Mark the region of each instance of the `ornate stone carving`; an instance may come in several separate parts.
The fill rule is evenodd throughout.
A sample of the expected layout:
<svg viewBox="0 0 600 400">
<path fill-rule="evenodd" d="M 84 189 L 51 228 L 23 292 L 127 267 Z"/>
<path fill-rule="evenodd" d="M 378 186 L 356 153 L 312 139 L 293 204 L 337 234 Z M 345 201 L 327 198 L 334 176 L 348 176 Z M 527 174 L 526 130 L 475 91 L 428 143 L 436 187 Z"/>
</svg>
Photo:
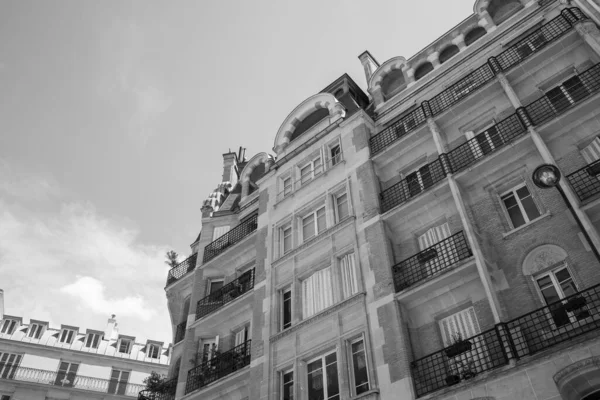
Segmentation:
<svg viewBox="0 0 600 400">
<path fill-rule="evenodd" d="M 563 261 L 567 258 L 567 254 L 563 249 L 556 245 L 546 244 L 533 249 L 526 257 L 523 263 L 523 275 L 533 275 L 542 270 Z"/>
</svg>

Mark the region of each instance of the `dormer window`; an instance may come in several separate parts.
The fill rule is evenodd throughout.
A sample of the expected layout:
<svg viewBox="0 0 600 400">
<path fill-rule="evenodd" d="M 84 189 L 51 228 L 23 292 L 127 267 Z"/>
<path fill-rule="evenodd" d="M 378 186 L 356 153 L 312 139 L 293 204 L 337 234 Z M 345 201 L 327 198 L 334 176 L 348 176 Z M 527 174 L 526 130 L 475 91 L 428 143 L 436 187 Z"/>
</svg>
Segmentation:
<svg viewBox="0 0 600 400">
<path fill-rule="evenodd" d="M 41 338 L 42 335 L 44 331 L 44 325 L 36 323 L 32 323 L 29 328 L 27 337 L 37 339 Z"/>
<path fill-rule="evenodd" d="M 160 352 L 161 350 L 159 345 L 157 344 L 149 344 L 147 347 L 147 357 L 155 359 L 158 359 L 160 356 Z"/>
<path fill-rule="evenodd" d="M 121 338 L 120 340 L 119 338 L 118 351 L 119 353 L 130 354 L 132 344 L 132 340 L 128 339 Z"/>
<path fill-rule="evenodd" d="M 96 333 L 87 333 L 84 344 L 84 347 L 96 349 L 99 347 L 100 339 L 100 334 Z"/>
<path fill-rule="evenodd" d="M 11 335 L 13 334 L 17 326 L 17 320 L 11 319 L 5 319 L 4 321 L 3 319 L 2 329 L 1 327 L 0 333 L 4 334 Z"/>
<path fill-rule="evenodd" d="M 63 328 L 60 333 L 59 338 L 59 342 L 62 343 L 71 344 L 73 340 L 76 335 L 76 331 L 75 330 Z"/>
</svg>

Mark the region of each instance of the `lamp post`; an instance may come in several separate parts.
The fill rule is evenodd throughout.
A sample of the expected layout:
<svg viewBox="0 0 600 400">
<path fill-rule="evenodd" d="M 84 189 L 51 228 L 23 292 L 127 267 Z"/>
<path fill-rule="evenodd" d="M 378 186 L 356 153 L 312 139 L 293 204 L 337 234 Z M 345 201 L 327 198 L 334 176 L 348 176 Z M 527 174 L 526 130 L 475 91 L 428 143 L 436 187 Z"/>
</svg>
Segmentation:
<svg viewBox="0 0 600 400">
<path fill-rule="evenodd" d="M 594 254 L 598 262 L 600 263 L 600 255 L 580 220 L 568 198 L 559 184 L 561 177 L 561 173 L 557 166 L 550 164 L 544 164 L 537 167 L 532 174 L 533 181 L 536 186 L 542 189 L 546 189 L 554 187 L 557 189 L 581 230 Z"/>
</svg>

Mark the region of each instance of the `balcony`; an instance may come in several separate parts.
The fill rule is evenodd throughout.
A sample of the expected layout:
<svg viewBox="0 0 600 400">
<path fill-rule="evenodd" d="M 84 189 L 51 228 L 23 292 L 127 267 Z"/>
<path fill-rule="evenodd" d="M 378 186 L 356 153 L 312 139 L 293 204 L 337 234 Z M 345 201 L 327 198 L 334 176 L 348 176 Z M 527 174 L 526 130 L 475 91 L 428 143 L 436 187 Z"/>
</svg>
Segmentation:
<svg viewBox="0 0 600 400">
<path fill-rule="evenodd" d="M 240 277 L 198 301 L 196 311 L 196 320 L 197 320 L 215 311 L 239 297 L 245 293 L 253 289 L 254 285 L 254 269 L 253 269 L 244 273 Z"/>
<path fill-rule="evenodd" d="M 203 362 L 199 365 L 189 371 L 186 383 L 186 394 L 210 384 L 249 365 L 251 357 L 251 339 L 244 343 L 226 352 L 212 356 L 212 358 Z"/>
<path fill-rule="evenodd" d="M 185 336 L 185 332 L 187 324 L 187 321 L 184 321 L 177 325 L 175 334 L 174 339 L 174 344 L 176 344 L 183 340 Z"/>
<path fill-rule="evenodd" d="M 506 323 L 502 323 L 489 330 L 463 340 L 450 346 L 412 362 L 413 379 L 417 396 L 421 397 L 427 394 L 472 378 L 477 375 L 508 364 L 509 360 L 519 360 L 552 348 L 557 345 L 593 331 L 600 329 L 600 284 L 521 316 Z"/>
<path fill-rule="evenodd" d="M 73 375 L 62 372 L 44 370 L 17 366 L 8 369 L 10 370 L 5 369 L 1 379 L 5 379 L 29 383 L 49 385 L 100 393 L 114 394 L 124 396 L 136 397 L 140 391 L 144 389 L 144 385 L 118 382 L 99 378 Z"/>
<path fill-rule="evenodd" d="M 568 175 L 567 176 L 568 181 L 579 198 L 582 201 L 586 200 L 600 193 L 600 159 Z"/>
<path fill-rule="evenodd" d="M 197 258 L 197 253 L 195 253 L 180 263 L 169 271 L 166 284 L 167 286 L 176 281 L 195 269 Z"/>
<path fill-rule="evenodd" d="M 545 24 L 495 57 L 491 57 L 486 63 L 462 78 L 446 89 L 429 100 L 421 103 L 418 107 L 371 138 L 369 142 L 372 157 L 379 153 L 403 136 L 415 130 L 425 122 L 428 117 L 433 117 L 442 113 L 466 98 L 492 80 L 497 73 L 507 71 L 545 48 L 549 44 L 555 41 L 571 30 L 574 23 L 588 18 L 577 8 L 570 8 L 562 11 L 560 15 Z M 403 103 L 399 102 L 377 116 L 377 120 L 390 113 Z"/>
<path fill-rule="evenodd" d="M 440 274 L 456 266 L 459 261 L 469 258 L 472 254 L 462 230 L 453 235 L 414 255 L 400 262 L 392 267 L 395 291 L 399 292 L 420 282 L 432 277 Z"/>
<path fill-rule="evenodd" d="M 138 396 L 138 400 L 175 400 L 176 389 L 177 383 L 177 379 L 172 379 L 165 382 L 158 389 L 152 390 L 144 390 L 139 392 Z"/>
<path fill-rule="evenodd" d="M 250 217 L 217 239 L 206 246 L 204 250 L 203 262 L 205 263 L 211 260 L 227 250 L 227 249 L 243 240 L 246 237 L 257 230 L 257 221 L 258 215 L 255 214 Z"/>
</svg>

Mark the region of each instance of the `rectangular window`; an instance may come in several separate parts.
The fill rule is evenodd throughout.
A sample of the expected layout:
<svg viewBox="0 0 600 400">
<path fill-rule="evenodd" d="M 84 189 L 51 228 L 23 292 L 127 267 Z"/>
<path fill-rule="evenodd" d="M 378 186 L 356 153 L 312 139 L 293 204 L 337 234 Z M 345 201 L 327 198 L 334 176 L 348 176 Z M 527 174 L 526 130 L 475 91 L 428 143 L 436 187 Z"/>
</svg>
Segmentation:
<svg viewBox="0 0 600 400">
<path fill-rule="evenodd" d="M 363 339 L 362 338 L 351 343 L 351 355 L 355 390 L 355 394 L 358 395 L 363 393 L 369 390 L 369 381 L 365 348 Z"/>
<path fill-rule="evenodd" d="M 346 255 L 340 259 L 340 265 L 342 280 L 342 293 L 344 298 L 347 298 L 357 293 L 359 289 L 358 286 L 358 280 L 354 257 L 354 253 Z"/>
<path fill-rule="evenodd" d="M 337 164 L 341 161 L 341 147 L 339 144 L 331 147 L 329 148 L 330 152 L 331 166 L 333 166 Z"/>
<path fill-rule="evenodd" d="M 69 329 L 62 329 L 62 330 L 59 337 L 59 342 L 62 343 L 72 344 L 73 339 L 76 335 L 76 331 Z"/>
<path fill-rule="evenodd" d="M 84 341 L 84 346 L 88 348 L 92 348 L 96 349 L 99 347 L 100 339 L 100 335 L 95 333 L 88 333 L 86 336 L 85 343 Z"/>
<path fill-rule="evenodd" d="M 336 211 L 337 221 L 338 223 L 348 217 L 349 213 L 348 200 L 347 192 L 335 198 L 336 206 Z"/>
<path fill-rule="evenodd" d="M 223 280 L 210 280 L 209 285 L 209 294 L 212 294 L 218 292 L 223 286 Z"/>
<path fill-rule="evenodd" d="M 302 281 L 302 294 L 303 318 L 305 319 L 329 307 L 333 304 L 333 299 L 331 273 L 331 267 L 329 267 L 316 272 L 308 278 Z"/>
<path fill-rule="evenodd" d="M 5 379 L 13 379 L 21 360 L 22 356 L 20 355 L 9 353 L 4 353 L 0 352 L 0 378 Z"/>
<path fill-rule="evenodd" d="M 242 345 L 246 342 L 247 338 L 247 332 L 246 328 L 244 328 L 236 333 L 235 336 L 234 347 L 236 347 Z"/>
<path fill-rule="evenodd" d="M 476 155 L 476 158 L 486 155 L 494 151 L 498 148 L 502 146 L 504 142 L 495 124 L 495 123 L 481 130 L 482 131 L 475 136 L 476 141 L 479 148 Z"/>
<path fill-rule="evenodd" d="M 566 306 L 567 302 L 560 303 L 559 301 L 572 295 L 576 294 L 578 290 L 573 280 L 567 267 L 563 266 L 545 274 L 540 275 L 536 277 L 536 282 L 543 297 L 546 304 L 550 305 L 550 313 L 554 322 L 557 327 L 563 326 L 589 316 L 589 312 L 585 306 L 572 310 Z"/>
<path fill-rule="evenodd" d="M 120 339 L 118 350 L 121 353 L 129 354 L 131 349 L 131 344 L 132 344 L 131 340 L 127 339 Z"/>
<path fill-rule="evenodd" d="M 287 288 L 281 292 L 281 300 L 282 308 L 281 312 L 282 330 L 289 328 L 292 324 L 292 302 L 291 289 Z"/>
<path fill-rule="evenodd" d="M 410 197 L 416 196 L 424 190 L 432 186 L 433 184 L 433 178 L 428 164 L 423 166 L 416 171 L 406 176 L 406 180 Z"/>
<path fill-rule="evenodd" d="M 293 392 L 293 371 L 282 372 L 281 382 L 282 380 L 282 386 L 281 393 L 282 391 L 281 399 L 284 400 L 292 400 L 294 399 Z"/>
<path fill-rule="evenodd" d="M 504 206 L 510 218 L 513 228 L 516 228 L 525 224 L 533 220 L 541 215 L 526 185 L 522 185 L 513 189 L 512 189 L 501 197 Z"/>
<path fill-rule="evenodd" d="M 567 108 L 571 105 L 585 98 L 590 93 L 584 85 L 580 78 L 577 76 L 573 76 L 556 87 L 547 91 L 546 96 L 557 112 L 560 112 Z"/>
<path fill-rule="evenodd" d="M 292 229 L 290 225 L 289 227 L 283 228 L 280 230 L 281 234 L 281 254 L 284 254 L 288 252 L 292 249 Z"/>
<path fill-rule="evenodd" d="M 600 138 L 596 137 L 591 143 L 580 151 L 583 157 L 588 164 L 591 164 L 596 161 L 600 160 Z"/>
<path fill-rule="evenodd" d="M 470 307 L 466 309 L 440 320 L 439 324 L 442 335 L 444 346 L 447 347 L 454 343 L 454 339 L 459 335 L 463 340 L 475 336 L 481 332 L 478 322 L 476 318 L 474 307 Z"/>
<path fill-rule="evenodd" d="M 3 322 L 2 327 L 0 333 L 9 335 L 13 334 L 16 328 L 17 324 L 17 320 L 9 319 L 5 319 Z"/>
<path fill-rule="evenodd" d="M 147 357 L 151 358 L 156 359 L 160 358 L 160 346 L 156 344 L 149 344 L 148 347 L 147 353 Z"/>
<path fill-rule="evenodd" d="M 288 196 L 292 191 L 292 181 L 291 177 L 286 177 L 288 178 L 283 179 L 282 183 L 283 187 L 283 193 L 284 197 Z"/>
<path fill-rule="evenodd" d="M 42 336 L 44 330 L 44 326 L 40 324 L 32 323 L 29 328 L 28 333 L 28 337 L 38 339 Z"/>
<path fill-rule="evenodd" d="M 340 400 L 337 364 L 337 357 L 335 352 L 333 352 L 307 364 L 308 392 L 308 400 Z"/>
<path fill-rule="evenodd" d="M 69 387 L 73 387 L 74 385 L 77 372 L 79 365 L 78 363 L 73 363 L 61 361 L 59 367 L 54 384 L 58 386 Z"/>
<path fill-rule="evenodd" d="M 323 168 L 321 156 L 315 158 L 306 164 L 300 167 L 300 181 L 301 185 L 307 183 L 315 177 L 319 175 L 323 172 Z"/>
<path fill-rule="evenodd" d="M 304 242 L 321 233 L 326 229 L 326 220 L 325 207 L 321 207 L 321 208 L 313 212 L 306 216 L 302 220 L 302 237 Z"/>
<path fill-rule="evenodd" d="M 228 226 L 222 226 L 218 227 L 214 227 L 212 240 L 214 241 L 227 233 L 230 229 L 230 227 Z"/>
<path fill-rule="evenodd" d="M 125 393 L 130 373 L 129 371 L 124 371 L 113 369 L 111 373 L 108 389 L 108 394 L 113 394 L 124 395 Z"/>
</svg>

